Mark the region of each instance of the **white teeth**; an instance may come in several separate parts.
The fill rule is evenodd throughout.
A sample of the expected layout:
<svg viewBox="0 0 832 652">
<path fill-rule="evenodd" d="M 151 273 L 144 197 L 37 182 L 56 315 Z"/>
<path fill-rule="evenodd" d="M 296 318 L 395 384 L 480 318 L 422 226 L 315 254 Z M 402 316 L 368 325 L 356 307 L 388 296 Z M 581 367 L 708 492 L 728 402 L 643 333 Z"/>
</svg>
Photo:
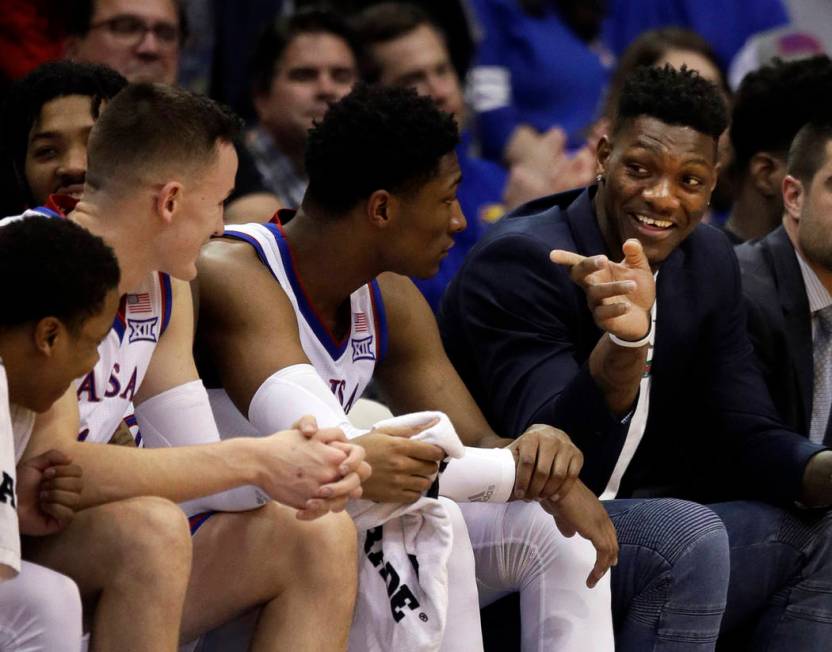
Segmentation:
<svg viewBox="0 0 832 652">
<path fill-rule="evenodd" d="M 660 228 L 669 228 L 674 224 L 670 221 L 666 220 L 659 220 L 647 217 L 643 215 L 637 214 L 635 216 L 638 221 L 643 224 L 652 226 Z"/>
</svg>

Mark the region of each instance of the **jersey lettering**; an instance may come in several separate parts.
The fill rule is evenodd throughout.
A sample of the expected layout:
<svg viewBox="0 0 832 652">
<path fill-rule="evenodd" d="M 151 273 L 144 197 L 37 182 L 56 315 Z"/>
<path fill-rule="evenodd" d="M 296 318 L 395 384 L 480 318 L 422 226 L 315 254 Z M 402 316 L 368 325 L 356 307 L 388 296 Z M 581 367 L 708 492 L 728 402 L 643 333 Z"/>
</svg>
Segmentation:
<svg viewBox="0 0 832 652">
<path fill-rule="evenodd" d="M 331 390 L 346 413 L 349 413 L 357 397 L 359 386 L 358 384 L 355 385 L 352 392 L 345 403 L 346 380 L 340 379 L 330 379 L 329 381 Z"/>
<path fill-rule="evenodd" d="M 12 508 L 16 508 L 14 481 L 9 474 L 4 471 L 2 474 L 2 484 L 0 484 L 0 503 L 9 504 Z"/>
<path fill-rule="evenodd" d="M 83 399 L 83 394 L 87 393 L 86 401 L 91 402 L 100 402 L 101 400 L 97 394 L 94 372 L 90 372 L 85 377 L 81 384 L 79 386 L 77 392 L 77 397 L 79 401 Z"/>
<path fill-rule="evenodd" d="M 119 397 L 128 401 L 132 401 L 136 391 L 137 379 L 137 368 L 134 368 L 132 374 L 128 383 L 124 390 Z"/>
<path fill-rule="evenodd" d="M 121 389 L 121 385 L 118 379 L 118 373 L 120 370 L 120 366 L 118 363 L 114 363 L 113 368 L 108 383 L 108 389 L 105 393 L 105 397 L 111 398 L 117 395 Z"/>
</svg>

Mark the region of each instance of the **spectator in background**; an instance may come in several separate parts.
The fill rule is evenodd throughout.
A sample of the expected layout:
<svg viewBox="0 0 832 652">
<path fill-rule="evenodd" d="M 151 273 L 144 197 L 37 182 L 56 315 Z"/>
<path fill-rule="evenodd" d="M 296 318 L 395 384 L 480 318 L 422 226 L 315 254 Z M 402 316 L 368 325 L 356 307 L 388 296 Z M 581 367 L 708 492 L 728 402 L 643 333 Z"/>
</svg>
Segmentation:
<svg viewBox="0 0 832 652">
<path fill-rule="evenodd" d="M 620 56 L 640 34 L 648 30 L 672 26 L 687 28 L 701 35 L 714 50 L 722 66 L 725 70 L 749 38 L 755 34 L 789 23 L 789 14 L 782 0 L 733 0 L 729 3 L 722 0 L 605 0 L 608 7 L 607 15 L 602 28 L 602 40 L 616 56 Z"/>
<path fill-rule="evenodd" d="M 412 87 L 421 94 L 430 96 L 441 110 L 453 114 L 460 128 L 460 142 L 455 148 L 462 176 L 457 192 L 457 197 L 468 224 L 466 229 L 456 235 L 454 246 L 440 264 L 439 272 L 429 279 L 413 279 L 435 312 L 445 287 L 461 264 L 465 255 L 489 225 L 501 217 L 505 211 L 504 202 L 507 174 L 501 165 L 473 156 L 467 112 L 458 75 L 451 63 L 444 35 L 439 28 L 421 8 L 407 3 L 384 3 L 368 7 L 356 20 L 357 36 L 363 49 L 362 60 L 363 76 L 368 82 L 394 86 Z"/>
<path fill-rule="evenodd" d="M 120 72 L 131 82 L 143 81 L 176 84 L 180 46 L 188 34 L 183 3 L 178 0 L 83 0 L 74 3 L 73 11 L 68 13 L 66 56 L 76 61 L 106 64 Z"/>
<path fill-rule="evenodd" d="M 798 130 L 820 112 L 827 111 L 832 101 L 832 62 L 825 54 L 807 59 L 788 62 L 777 61 L 745 76 L 735 96 L 730 129 L 730 138 L 734 153 L 733 180 L 736 189 L 734 206 L 726 223 L 726 231 L 735 243 L 765 236 L 783 221 L 783 199 L 781 189 L 786 172 L 786 157 L 788 149 Z"/>
<path fill-rule="evenodd" d="M 13 86 L 0 120 L 0 147 L 6 156 L 2 166 L 12 168 L 16 184 L 12 208 L 33 207 L 46 204 L 50 195 L 61 194 L 79 199 L 84 187 L 87 163 L 87 141 L 90 131 L 104 104 L 115 96 L 127 83 L 126 79 L 109 67 L 93 64 L 77 64 L 66 61 L 54 61 L 41 66 Z"/>
<path fill-rule="evenodd" d="M 781 417 L 795 430 L 806 435 L 815 443 L 832 444 L 829 415 L 832 398 L 832 269 L 832 191 L 829 184 L 832 172 L 832 114 L 828 109 L 823 122 L 805 125 L 798 133 L 788 153 L 787 173 L 782 186 L 784 208 L 782 225 L 760 240 L 736 248 L 743 276 L 743 289 L 749 308 L 749 331 L 768 386 Z"/>
<path fill-rule="evenodd" d="M 357 77 L 357 52 L 351 30 L 338 14 L 324 9 L 308 9 L 272 22 L 260 37 L 253 58 L 253 100 L 259 124 L 247 133 L 245 141 L 269 190 L 276 195 L 285 207 L 299 207 L 308 182 L 304 162 L 304 153 L 308 132 L 314 121 L 322 118 L 331 103 L 348 94 Z"/>
<path fill-rule="evenodd" d="M 470 0 L 481 36 L 473 68 L 469 76 L 473 108 L 477 113 L 477 127 L 485 157 L 511 165 L 523 161 L 543 172 L 550 167 L 562 148 L 564 131 L 570 148 L 576 150 L 584 145 L 585 132 L 597 115 L 603 89 L 607 81 L 612 60 L 598 40 L 604 11 L 601 1 L 555 0 Z"/>
<path fill-rule="evenodd" d="M 122 74 L 131 82 L 142 81 L 169 84 L 176 84 L 181 45 L 187 36 L 187 26 L 183 0 L 79 0 L 73 4 L 67 28 L 66 54 L 72 60 L 108 65 Z M 235 189 L 225 208 L 226 220 L 233 221 L 267 220 L 279 207 L 277 199 L 266 190 L 253 162 L 239 143 L 234 143 L 240 163 L 235 183 Z"/>
</svg>

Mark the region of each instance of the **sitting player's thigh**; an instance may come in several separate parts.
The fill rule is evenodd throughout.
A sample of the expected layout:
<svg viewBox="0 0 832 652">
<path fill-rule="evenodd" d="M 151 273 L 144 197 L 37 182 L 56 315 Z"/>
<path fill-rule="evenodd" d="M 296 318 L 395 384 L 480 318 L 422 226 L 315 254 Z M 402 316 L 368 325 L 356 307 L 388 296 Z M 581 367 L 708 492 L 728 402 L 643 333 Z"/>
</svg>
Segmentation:
<svg viewBox="0 0 832 652">
<path fill-rule="evenodd" d="M 130 576 L 130 581 L 141 581 L 144 574 L 148 581 L 154 581 L 157 574 L 169 574 L 173 569 L 187 574 L 191 551 L 182 549 L 187 543 L 187 521 L 177 505 L 161 498 L 143 497 L 109 503 L 79 511 L 67 528 L 57 534 L 45 537 L 24 537 L 24 557 L 68 576 L 76 582 L 84 599 L 96 596 L 101 590 L 119 580 L 120 575 Z"/>
<path fill-rule="evenodd" d="M 357 555 L 355 530 L 347 514 L 330 514 L 310 522 L 297 520 L 294 509 L 272 502 L 258 509 L 242 512 L 214 513 L 202 523 L 193 536 L 193 557 L 191 578 L 186 599 L 183 618 L 183 641 L 195 637 L 226 622 L 252 608 L 274 599 L 288 588 L 307 585 L 312 597 L 316 576 L 335 566 L 344 568 L 344 581 L 354 580 Z M 331 573 L 328 578 L 332 592 L 338 592 L 341 578 Z"/>
</svg>

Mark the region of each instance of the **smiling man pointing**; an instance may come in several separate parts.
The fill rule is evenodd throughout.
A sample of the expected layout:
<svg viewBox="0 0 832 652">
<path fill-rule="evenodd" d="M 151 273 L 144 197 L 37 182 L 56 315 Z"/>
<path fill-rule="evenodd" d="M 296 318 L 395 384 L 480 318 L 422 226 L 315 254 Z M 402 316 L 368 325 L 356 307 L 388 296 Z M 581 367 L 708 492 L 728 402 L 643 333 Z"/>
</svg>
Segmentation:
<svg viewBox="0 0 832 652">
<path fill-rule="evenodd" d="M 831 520 L 826 512 L 782 507 L 799 501 L 813 507 L 832 504 L 831 454 L 781 425 L 757 366 L 746 332 L 738 266 L 727 238 L 700 223 L 717 176 L 717 141 L 726 124 L 726 111 L 715 87 L 689 70 L 637 69 L 625 85 L 611 131 L 598 142 L 595 186 L 534 201 L 503 220 L 475 248 L 445 295 L 439 321 L 449 356 L 495 430 L 518 433 L 530 423 L 546 423 L 565 430 L 586 456 L 581 479 L 603 499 L 617 530 L 622 553 L 611 580 L 617 649 L 713 650 L 718 635 L 741 632 L 750 648 L 822 650 L 832 632 L 832 553 L 828 544 Z M 645 569 L 664 569 L 660 583 L 643 581 Z"/>
</svg>

